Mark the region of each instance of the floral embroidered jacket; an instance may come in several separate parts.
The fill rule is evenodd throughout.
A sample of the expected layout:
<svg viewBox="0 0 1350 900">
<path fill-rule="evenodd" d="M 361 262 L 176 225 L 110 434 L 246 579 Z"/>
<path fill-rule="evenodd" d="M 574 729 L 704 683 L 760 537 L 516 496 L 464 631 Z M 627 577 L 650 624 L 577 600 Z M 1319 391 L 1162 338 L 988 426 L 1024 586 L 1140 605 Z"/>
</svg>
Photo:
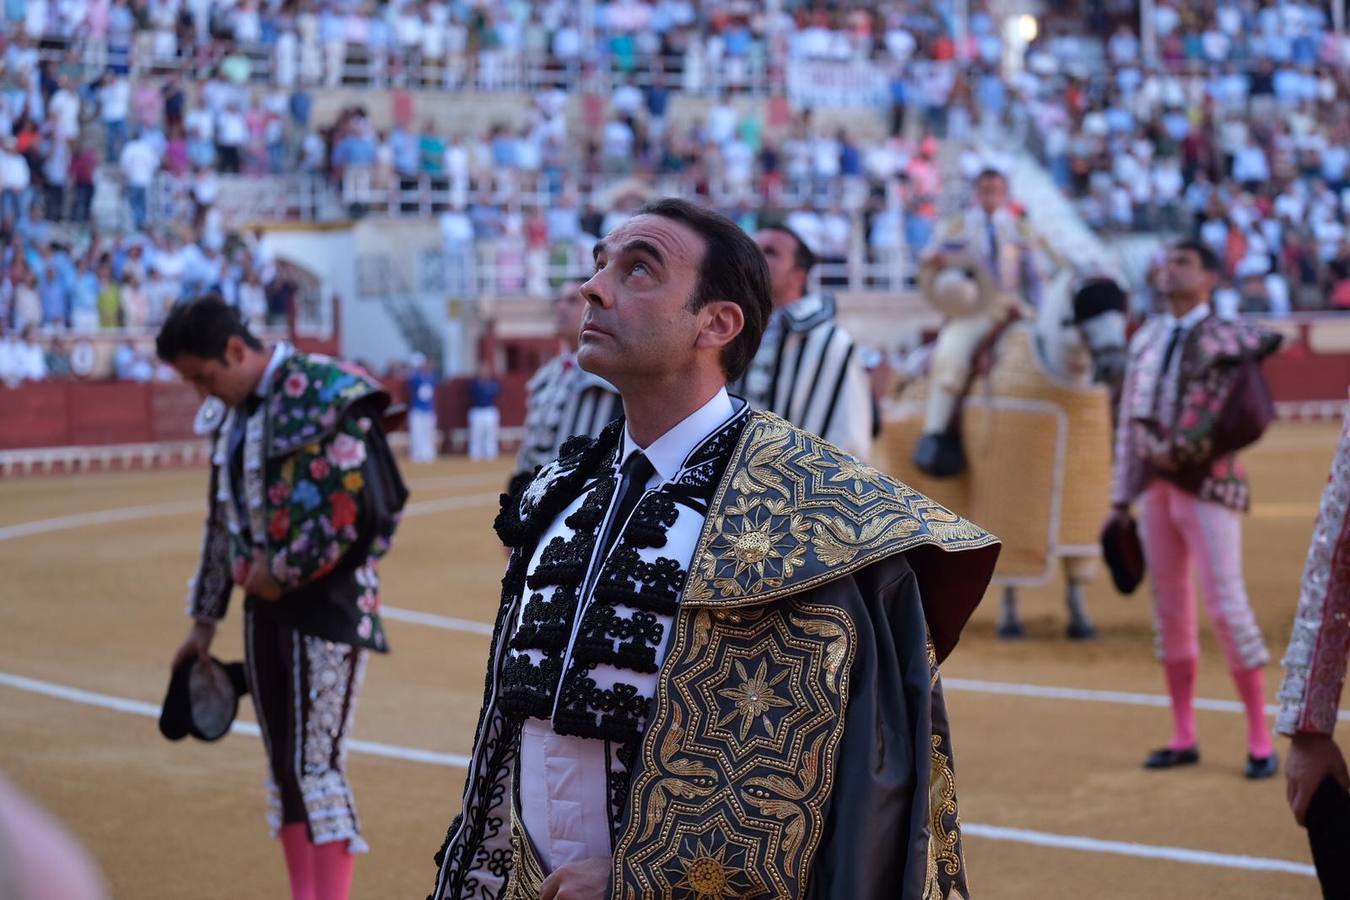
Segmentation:
<svg viewBox="0 0 1350 900">
<path fill-rule="evenodd" d="M 198 619 L 223 619 L 233 586 L 244 582 L 256 549 L 262 551 L 284 593 L 279 601 L 246 598 L 251 613 L 284 621 L 306 634 L 379 651 L 388 649 L 379 614 L 378 560 L 388 549 L 407 493 L 379 422 L 389 396 L 358 367 L 319 356 L 293 352 L 277 367 L 255 410 L 229 409 L 216 431 L 201 563 L 189 589 L 188 613 Z"/>
<path fill-rule="evenodd" d="M 505 497 L 496 530 L 512 551 L 491 649 L 485 694 L 460 807 L 438 855 L 434 900 L 486 900 L 537 896 L 539 875 L 513 821 L 521 727 L 533 697 L 542 692 L 569 706 L 568 673 L 545 666 L 524 675 L 511 669 L 518 643 L 542 647 L 555 627 L 570 631 L 569 619 L 594 658 L 643 657 L 648 636 L 669 643 L 650 701 L 576 705 L 567 733 L 609 738 L 624 771 L 610 782 L 616 804 L 610 896 L 620 900 L 689 896 L 877 900 L 967 897 L 950 738 L 938 669 L 988 584 L 998 552 L 998 539 L 818 438 L 762 410 L 738 417 L 731 438 L 695 468 L 709 479 L 682 485 L 707 511 L 689 569 L 670 585 L 671 561 L 619 566 L 630 527 L 600 569 L 593 596 L 568 587 L 566 621 L 531 617 L 533 579 L 583 583 L 571 560 L 588 558 L 591 524 L 602 504 L 568 514 L 574 539 L 554 538 L 544 550 L 549 571 L 525 575 L 542 533 L 613 468 L 623 424 L 615 423 L 596 440 L 577 438 L 520 493 Z M 633 512 L 641 546 L 662 548 L 665 496 L 653 491 Z M 648 635 L 653 618 L 615 610 L 669 609 L 669 630 Z"/>
<path fill-rule="evenodd" d="M 1112 495 L 1113 503 L 1132 503 L 1156 476 L 1176 481 L 1191 490 L 1191 479 L 1181 477 L 1184 469 L 1204 468 L 1196 494 L 1201 499 L 1246 512 L 1251 502 L 1245 470 L 1234 454 L 1213 455 L 1211 435 L 1236 381 L 1239 362 L 1248 357 L 1260 359 L 1274 351 L 1281 341 L 1278 335 L 1247 323 L 1228 321 L 1212 315 L 1195 325 L 1181 343 L 1175 381 L 1170 383 L 1163 377 L 1162 365 L 1169 336 L 1166 320 L 1157 317 L 1145 323 L 1131 341 L 1117 424 Z"/>
<path fill-rule="evenodd" d="M 1278 695 L 1281 705 L 1276 724 L 1279 732 L 1290 735 L 1302 732 L 1332 734 L 1336 725 L 1338 708 L 1350 652 L 1350 410 L 1346 419 L 1323 496 L 1304 571 L 1292 636 L 1284 659 L 1285 677 Z"/>
</svg>

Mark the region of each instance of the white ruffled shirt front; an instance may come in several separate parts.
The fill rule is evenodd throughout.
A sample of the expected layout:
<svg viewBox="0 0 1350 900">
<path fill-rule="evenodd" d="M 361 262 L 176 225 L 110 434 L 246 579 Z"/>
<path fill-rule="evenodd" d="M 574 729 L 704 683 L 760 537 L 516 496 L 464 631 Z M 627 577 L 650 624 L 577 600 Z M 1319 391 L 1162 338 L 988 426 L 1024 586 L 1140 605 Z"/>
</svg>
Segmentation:
<svg viewBox="0 0 1350 900">
<path fill-rule="evenodd" d="M 519 792 L 522 821 L 546 870 L 588 858 L 608 856 L 612 853 L 607 782 L 606 741 L 557 734 L 549 721 L 533 718 L 525 720 L 521 733 Z M 735 407 L 724 388 L 707 403 L 646 447 L 640 448 L 626 429 L 617 468 L 641 448 L 656 472 L 645 485 L 649 491 L 677 478 L 691 452 L 735 414 Z M 687 569 L 706 518 L 683 506 L 661 549 L 642 552 L 644 557 L 659 555 L 674 559 Z M 657 673 L 640 673 L 601 665 L 589 675 L 603 688 L 612 687 L 619 677 L 648 697 L 654 692 Z M 584 501 L 585 493 L 560 514 L 540 540 L 529 570 L 538 566 L 541 553 L 565 520 Z M 658 670 L 668 650 L 669 623 L 666 619 L 666 640 L 656 651 Z M 574 620 L 579 623 L 591 598 L 588 591 Z M 602 560 L 593 558 L 588 569 L 587 586 Z M 567 672 L 570 662 L 570 645 L 561 670 Z M 612 515 L 615 497 L 606 516 Z"/>
</svg>

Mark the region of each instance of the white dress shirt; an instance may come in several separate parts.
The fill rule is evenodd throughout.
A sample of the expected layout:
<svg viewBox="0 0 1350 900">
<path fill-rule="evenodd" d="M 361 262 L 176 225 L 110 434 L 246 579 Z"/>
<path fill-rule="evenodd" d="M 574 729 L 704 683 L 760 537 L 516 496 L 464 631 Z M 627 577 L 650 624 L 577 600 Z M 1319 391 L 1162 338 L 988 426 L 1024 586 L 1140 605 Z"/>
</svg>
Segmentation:
<svg viewBox="0 0 1350 900">
<path fill-rule="evenodd" d="M 1181 361 L 1188 334 L 1197 325 L 1211 314 L 1211 306 L 1207 303 L 1202 303 L 1179 318 L 1167 312 L 1163 317 L 1163 326 L 1164 353 L 1159 356 L 1159 366 L 1166 362 L 1166 370 L 1159 372 L 1162 388 L 1161 403 L 1158 411 L 1162 422 L 1171 423 L 1174 419 L 1179 396 L 1179 377 Z M 1180 332 L 1175 349 L 1170 359 L 1166 359 L 1166 347 L 1178 331 Z"/>
<path fill-rule="evenodd" d="M 547 871 L 568 863 L 611 854 L 606 741 L 557 734 L 549 721 L 532 718 L 524 722 L 521 735 L 519 792 L 522 821 Z M 707 403 L 643 449 L 626 429 L 616 468 L 641 449 L 655 470 L 646 486 L 649 491 L 678 478 L 690 454 L 737 411 L 724 388 Z M 687 570 L 706 517 L 679 503 L 677 520 L 668 532 L 665 547 L 639 549 L 639 557 L 648 562 L 662 556 L 679 561 Z M 640 694 L 653 695 L 658 676 L 601 665 L 588 674 L 600 688 L 612 688 L 618 680 L 634 686 Z M 528 570 L 533 572 L 552 537 L 565 529 L 564 521 L 581 505 L 590 491 L 585 491 L 555 519 L 539 541 Z M 575 621 L 579 625 L 591 598 L 594 575 L 603 560 L 592 558 Z M 665 640 L 655 653 L 658 670 L 668 650 L 671 617 L 662 617 Z M 571 655 L 570 644 L 561 671 L 568 671 Z M 613 515 L 617 497 L 612 498 L 607 516 Z M 577 638 L 574 624 L 572 642 Z"/>
</svg>

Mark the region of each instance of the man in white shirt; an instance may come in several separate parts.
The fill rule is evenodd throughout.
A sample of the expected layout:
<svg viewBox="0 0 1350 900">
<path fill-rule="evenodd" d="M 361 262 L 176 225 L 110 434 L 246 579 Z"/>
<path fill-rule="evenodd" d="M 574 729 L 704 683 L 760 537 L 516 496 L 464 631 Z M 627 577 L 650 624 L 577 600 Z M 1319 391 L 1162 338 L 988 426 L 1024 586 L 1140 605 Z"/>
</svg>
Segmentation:
<svg viewBox="0 0 1350 900">
<path fill-rule="evenodd" d="M 27 159 L 16 151 L 14 137 L 5 137 L 0 143 L 0 216 L 12 224 L 27 222 L 29 207 L 29 190 L 31 182 L 31 174 Z"/>
<path fill-rule="evenodd" d="M 54 137 L 67 141 L 74 140 L 79 134 L 80 100 L 76 93 L 70 89 L 69 77 L 62 76 L 58 82 L 59 86 L 50 99 L 48 106 L 48 112 L 54 126 Z"/>
<path fill-rule="evenodd" d="M 725 386 L 749 364 L 770 311 L 769 275 L 761 252 L 733 222 L 683 200 L 649 203 L 596 247 L 596 274 L 581 288 L 587 304 L 577 360 L 621 390 L 625 416 L 594 440 L 578 438 L 521 490 L 505 498 L 496 531 L 512 551 L 493 639 L 485 697 L 460 808 L 439 854 L 434 900 L 492 897 L 590 899 L 636 896 L 746 896 L 774 891 L 780 897 L 920 900 L 924 896 L 966 897 L 949 738 L 937 669 L 987 583 L 996 553 L 996 539 L 816 438 L 730 397 Z M 927 616 L 919 593 L 941 584 L 941 599 Z"/>
<path fill-rule="evenodd" d="M 218 116 L 216 127 L 216 137 L 221 173 L 236 174 L 241 171 L 242 149 L 248 138 L 248 131 L 246 121 L 237 104 L 231 101 Z"/>
<path fill-rule="evenodd" d="M 144 230 L 147 214 L 147 204 L 149 191 L 160 164 L 159 156 L 144 135 L 138 135 L 123 147 L 119 160 L 119 166 L 126 183 L 128 204 L 130 208 L 135 229 L 139 231 Z"/>
<path fill-rule="evenodd" d="M 105 132 L 105 159 L 110 160 L 116 159 L 126 138 L 128 116 L 130 101 L 130 89 L 128 81 L 111 70 L 104 78 L 98 92 L 101 119 Z"/>
</svg>

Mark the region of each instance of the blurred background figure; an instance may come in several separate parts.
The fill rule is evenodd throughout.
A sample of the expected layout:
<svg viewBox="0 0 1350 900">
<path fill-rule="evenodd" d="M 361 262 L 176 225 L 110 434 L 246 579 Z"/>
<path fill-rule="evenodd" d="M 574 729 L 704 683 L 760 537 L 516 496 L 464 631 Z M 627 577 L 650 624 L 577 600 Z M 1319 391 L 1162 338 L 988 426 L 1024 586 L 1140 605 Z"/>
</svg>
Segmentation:
<svg viewBox="0 0 1350 900">
<path fill-rule="evenodd" d="M 499 436 L 500 414 L 498 406 L 500 383 L 494 373 L 492 363 L 485 359 L 480 361 L 476 377 L 468 384 L 469 398 L 468 425 L 469 435 L 469 458 L 475 460 L 491 460 L 497 457 L 499 450 Z"/>
<path fill-rule="evenodd" d="M 413 368 L 408 381 L 409 414 L 408 419 L 410 450 L 410 457 L 413 462 L 432 462 L 439 453 L 440 436 L 437 427 L 435 400 L 436 389 L 439 379 L 432 362 L 423 353 L 414 353 L 410 359 Z"/>
<path fill-rule="evenodd" d="M 102 877 L 95 863 L 73 837 L 53 818 L 29 799 L 0 774 L 0 895 L 7 900 L 105 900 L 108 896 Z"/>
</svg>

